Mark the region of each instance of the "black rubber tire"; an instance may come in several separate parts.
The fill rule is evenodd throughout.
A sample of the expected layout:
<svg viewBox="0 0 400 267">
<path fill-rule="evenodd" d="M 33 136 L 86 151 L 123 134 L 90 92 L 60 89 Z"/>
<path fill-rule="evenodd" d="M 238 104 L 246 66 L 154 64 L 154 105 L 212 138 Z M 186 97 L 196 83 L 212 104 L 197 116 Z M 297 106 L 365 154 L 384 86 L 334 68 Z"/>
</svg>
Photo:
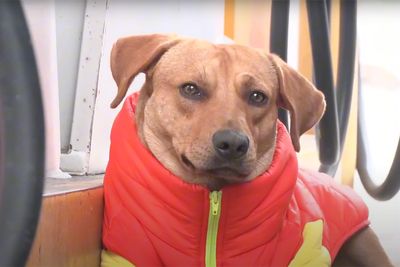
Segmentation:
<svg viewBox="0 0 400 267">
<path fill-rule="evenodd" d="M 44 169 L 44 121 L 41 94 L 33 51 L 29 34 L 22 9 L 19 1 L 4 1 L 0 2 L 0 266 L 24 266 L 34 238 L 41 204 L 42 196 Z"/>
</svg>

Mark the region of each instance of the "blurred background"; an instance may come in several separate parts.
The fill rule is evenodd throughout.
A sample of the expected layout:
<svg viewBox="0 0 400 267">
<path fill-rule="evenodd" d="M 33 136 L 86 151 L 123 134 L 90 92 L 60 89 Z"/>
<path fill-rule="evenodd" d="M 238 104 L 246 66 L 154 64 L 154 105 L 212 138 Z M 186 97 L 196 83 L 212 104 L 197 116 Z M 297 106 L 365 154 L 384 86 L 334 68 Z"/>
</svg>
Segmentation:
<svg viewBox="0 0 400 267">
<path fill-rule="evenodd" d="M 24 0 L 22 5 L 30 31 L 41 83 L 46 127 L 46 182 L 40 222 L 36 238 L 27 266 L 98 266 L 102 211 L 102 177 L 108 160 L 109 138 L 112 122 L 118 111 L 110 109 L 109 105 L 116 92 L 116 86 L 111 75 L 109 58 L 112 45 L 118 38 L 129 35 L 157 33 L 174 33 L 183 36 L 205 39 L 217 43 L 238 43 L 269 51 L 271 42 L 272 0 L 247 0 L 186 1 L 182 0 L 160 1 L 94 0 Z M 356 65 L 349 120 L 341 161 L 335 176 L 337 181 L 353 187 L 362 197 L 370 208 L 371 224 L 395 265 L 400 266 L 400 232 L 397 228 L 400 223 L 400 193 L 386 201 L 378 201 L 367 193 L 356 170 L 357 158 L 357 125 L 359 106 L 363 108 L 365 125 L 363 133 L 368 159 L 367 169 L 377 185 L 383 183 L 392 165 L 400 135 L 400 56 L 398 52 L 400 45 L 400 1 L 374 1 L 357 1 Z M 310 38 L 309 16 L 305 0 L 291 0 L 288 12 L 287 37 L 287 62 L 312 81 L 315 77 Z M 329 41 L 334 81 L 337 77 L 341 5 L 344 1 L 326 0 L 329 20 Z M 318 169 L 319 161 L 314 129 L 302 137 L 302 150 L 298 155 L 302 166 Z M 131 85 L 130 92 L 138 91 L 145 78 L 140 75 Z"/>
<path fill-rule="evenodd" d="M 360 104 L 364 106 L 366 129 L 365 133 L 368 146 L 369 163 L 367 167 L 373 175 L 377 184 L 382 183 L 387 175 L 393 160 L 400 134 L 400 107 L 398 103 L 400 99 L 400 55 L 396 55 L 396 49 L 400 44 L 399 28 L 400 24 L 400 17 L 396 14 L 400 9 L 400 3 L 396 1 L 390 1 L 382 3 L 375 1 L 358 1 L 358 36 L 359 59 L 360 65 L 360 81 L 363 92 L 363 98 Z M 391 200 L 383 202 L 376 201 L 368 195 L 356 175 L 354 188 L 363 197 L 370 209 L 372 226 L 379 236 L 383 245 L 393 260 L 396 266 L 400 266 L 400 235 L 397 227 L 400 223 L 400 216 L 396 216 L 400 210 L 400 194 L 395 195 Z"/>
</svg>

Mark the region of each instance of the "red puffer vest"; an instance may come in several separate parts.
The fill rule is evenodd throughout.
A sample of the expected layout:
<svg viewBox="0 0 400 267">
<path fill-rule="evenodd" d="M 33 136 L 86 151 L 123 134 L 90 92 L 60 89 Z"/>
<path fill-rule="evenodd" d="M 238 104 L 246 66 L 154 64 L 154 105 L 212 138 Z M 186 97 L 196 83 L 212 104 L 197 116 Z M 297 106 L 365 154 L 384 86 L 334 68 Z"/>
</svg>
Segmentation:
<svg viewBox="0 0 400 267">
<path fill-rule="evenodd" d="M 329 265 L 346 239 L 362 228 L 368 225 L 368 210 L 362 201 L 350 188 L 336 184 L 332 178 L 320 173 L 298 169 L 296 155 L 292 147 L 290 138 L 283 125 L 279 122 L 276 149 L 271 166 L 266 172 L 250 182 L 227 186 L 218 192 L 210 192 L 202 186 L 185 183 L 162 166 L 141 143 L 136 133 L 134 114 L 137 94 L 128 97 L 114 123 L 111 135 L 110 158 L 104 182 L 105 208 L 103 231 L 103 242 L 106 249 L 126 259 L 137 266 L 291 266 L 316 258 L 316 252 L 325 250 Z M 320 230 L 307 226 L 314 222 L 321 222 Z M 310 243 L 315 241 L 320 243 L 318 248 L 310 248 Z M 314 236 L 314 241 L 310 241 L 309 236 Z"/>
</svg>

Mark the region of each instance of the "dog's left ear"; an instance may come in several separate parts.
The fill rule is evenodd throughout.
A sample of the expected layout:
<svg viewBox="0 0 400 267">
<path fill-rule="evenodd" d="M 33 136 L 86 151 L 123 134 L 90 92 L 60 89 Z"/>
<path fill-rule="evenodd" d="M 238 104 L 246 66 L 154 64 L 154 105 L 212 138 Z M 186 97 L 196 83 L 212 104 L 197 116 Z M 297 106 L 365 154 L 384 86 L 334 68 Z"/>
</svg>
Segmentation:
<svg viewBox="0 0 400 267">
<path fill-rule="evenodd" d="M 276 55 L 270 54 L 270 58 L 277 71 L 279 82 L 279 96 L 280 94 L 279 104 L 282 108 L 287 109 L 290 113 L 290 133 L 293 145 L 296 151 L 300 151 L 300 144 L 299 139 L 301 135 L 315 125 L 320 119 L 324 113 L 326 104 L 325 105 L 324 95 L 314 87 L 314 85 L 298 72 L 292 68 Z"/>
<path fill-rule="evenodd" d="M 118 91 L 117 95 L 112 102 L 110 106 L 113 108 L 117 107 L 124 98 L 129 86 L 135 77 L 137 75 L 141 72 L 147 72 L 150 67 L 156 63 L 167 50 L 179 42 L 179 40 L 175 36 L 169 35 L 154 34 L 152 35 L 141 35 L 128 37 L 119 39 L 114 45 L 111 52 L 111 69 L 113 77 L 118 86 Z"/>
</svg>

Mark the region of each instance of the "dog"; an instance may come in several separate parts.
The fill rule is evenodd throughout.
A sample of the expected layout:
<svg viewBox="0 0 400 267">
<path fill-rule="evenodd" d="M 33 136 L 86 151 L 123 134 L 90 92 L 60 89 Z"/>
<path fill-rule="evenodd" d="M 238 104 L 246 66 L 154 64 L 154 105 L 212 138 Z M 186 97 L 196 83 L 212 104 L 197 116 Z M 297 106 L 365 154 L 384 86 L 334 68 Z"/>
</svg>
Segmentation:
<svg viewBox="0 0 400 267">
<path fill-rule="evenodd" d="M 291 152 L 300 150 L 300 136 L 315 125 L 324 113 L 325 107 L 324 96 L 304 77 L 275 55 L 241 45 L 212 44 L 206 41 L 167 35 L 154 34 L 122 38 L 114 45 L 111 55 L 111 70 L 118 87 L 118 93 L 110 107 L 115 108 L 122 102 L 132 81 L 139 72 L 146 73 L 146 80 L 135 103 L 134 111 L 129 111 L 136 126 L 128 129 L 136 132 L 139 141 L 157 162 L 181 181 L 181 186 L 201 187 L 212 192 L 223 191 L 227 188 L 245 189 L 267 175 L 280 165 L 278 158 L 296 154 Z M 290 256 L 290 261 L 281 261 L 270 258 L 266 261 L 256 261 L 259 265 L 269 266 L 273 263 L 283 266 L 379 266 L 392 266 L 379 241 L 367 223 L 367 211 L 358 228 L 342 239 L 346 240 L 338 252 L 322 252 L 306 263 L 299 261 L 300 242 L 297 246 L 295 255 Z M 131 257 L 126 256 L 123 249 L 119 251 L 117 243 L 111 240 L 120 240 L 124 235 L 112 239 L 113 233 L 125 227 L 117 226 L 117 215 L 110 215 L 111 206 L 125 205 L 123 197 L 119 197 L 118 204 L 111 204 L 112 193 L 110 188 L 117 188 L 113 181 L 117 181 L 116 169 L 120 168 L 117 160 L 111 161 L 116 152 L 121 162 L 127 158 L 121 151 L 122 146 L 132 146 L 129 142 L 122 143 L 122 137 L 113 133 L 110 161 L 105 177 L 106 211 L 103 239 L 106 248 L 103 252 L 103 267 L 112 262 L 109 258 L 121 256 L 130 263 L 140 265 L 139 260 L 147 250 Z M 147 227 L 142 238 L 149 238 L 150 247 L 159 260 L 148 265 L 166 265 L 170 262 L 179 262 L 176 257 L 171 261 L 163 250 L 165 239 L 159 233 L 160 245 L 152 243 L 157 232 Z M 218 260 L 219 253 L 208 249 L 201 255 L 206 260 L 183 263 L 187 266 L 199 264 L 208 266 L 223 265 L 238 265 L 238 261 Z M 289 150 L 283 150 L 282 144 L 287 132 L 278 120 L 278 111 L 280 107 L 290 111 L 290 127 Z M 219 194 L 210 195 L 210 216 L 224 212 L 218 203 L 214 208 L 213 199 L 218 200 Z M 284 187 L 297 182 L 297 164 L 288 165 L 292 172 L 296 172 L 292 182 L 285 182 Z M 287 217 L 289 201 L 285 204 L 282 215 Z M 127 138 L 134 133 L 126 133 L 128 128 L 120 131 Z M 325 258 L 330 253 L 323 265 L 314 258 Z M 150 186 L 144 182 L 142 190 L 148 190 Z M 314 181 L 318 180 L 320 174 L 312 174 Z M 342 188 L 328 181 L 329 187 Z M 138 227 L 143 227 L 144 222 L 139 218 Z M 268 194 L 273 194 L 278 186 L 274 186 Z M 283 253 L 284 245 L 274 253 Z M 306 238 L 303 230 L 303 237 L 298 238 L 305 243 Z M 294 196 L 286 191 L 288 200 Z M 211 254 L 215 259 L 208 263 Z M 347 206 L 345 197 L 341 203 Z M 249 256 L 245 262 L 251 265 Z M 123 214 L 119 207 L 116 213 Z M 278 225 L 283 229 L 290 226 Z M 181 215 L 175 209 L 174 214 Z M 354 203 L 362 202 L 357 199 Z"/>
</svg>

